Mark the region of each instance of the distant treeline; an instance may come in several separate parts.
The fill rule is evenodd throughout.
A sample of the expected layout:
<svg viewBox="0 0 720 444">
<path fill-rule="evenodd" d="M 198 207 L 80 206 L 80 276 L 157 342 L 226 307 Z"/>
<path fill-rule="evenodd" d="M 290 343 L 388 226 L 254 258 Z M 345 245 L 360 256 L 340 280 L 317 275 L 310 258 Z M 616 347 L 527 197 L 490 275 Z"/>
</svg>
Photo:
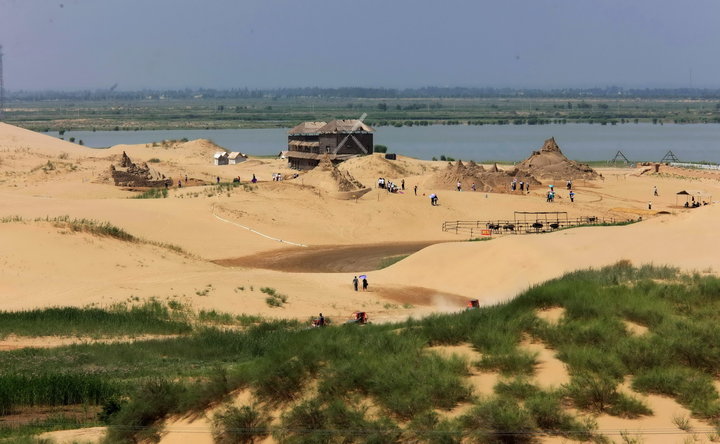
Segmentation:
<svg viewBox="0 0 720 444">
<path fill-rule="evenodd" d="M 120 91 L 112 89 L 71 91 L 23 91 L 6 91 L 6 98 L 10 101 L 83 100 L 92 101 L 117 100 L 178 99 L 246 99 L 308 97 L 325 98 L 486 98 L 515 98 L 519 97 L 538 98 L 620 98 L 624 97 L 657 98 L 720 99 L 720 89 L 681 88 L 675 89 L 650 88 L 642 89 L 628 89 L 616 87 L 581 89 L 530 89 L 496 88 L 442 87 L 407 88 L 405 89 L 352 87 L 330 88 L 307 87 L 303 88 L 252 89 L 245 88 L 239 89 L 183 89 L 169 90 L 147 89 L 136 91 Z"/>
</svg>

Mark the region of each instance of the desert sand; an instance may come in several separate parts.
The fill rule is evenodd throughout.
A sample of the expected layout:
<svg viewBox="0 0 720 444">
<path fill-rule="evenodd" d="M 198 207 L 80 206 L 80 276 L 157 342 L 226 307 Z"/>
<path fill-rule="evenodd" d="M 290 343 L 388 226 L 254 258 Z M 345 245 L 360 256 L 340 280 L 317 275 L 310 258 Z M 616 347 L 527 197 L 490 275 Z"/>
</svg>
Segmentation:
<svg viewBox="0 0 720 444">
<path fill-rule="evenodd" d="M 108 305 L 133 298 L 183 301 L 195 308 L 261 315 L 270 318 L 308 318 L 322 311 L 328 317 L 342 320 L 356 310 L 366 310 L 374 323 L 461 310 L 468 299 L 477 297 L 483 305 L 507 301 L 526 288 L 576 269 L 604 266 L 625 259 L 637 264 L 671 265 L 687 270 L 716 274 L 720 268 L 720 238 L 713 227 L 720 216 L 720 204 L 691 209 L 682 208 L 685 198 L 674 193 L 686 189 L 702 191 L 708 201 L 720 199 L 720 174 L 662 167 L 659 175 L 645 168 L 599 168 L 602 178 L 574 180 L 575 202 L 570 202 L 563 177 L 542 178 L 529 194 L 457 190 L 437 179 L 449 169 L 446 162 L 423 161 L 401 156 L 394 162 L 377 155 L 353 159 L 326 171 L 295 174 L 282 159 L 252 158 L 237 165 L 213 166 L 212 155 L 219 147 L 202 140 L 152 145 L 122 145 L 103 150 L 88 148 L 0 123 L 0 292 L 4 311 L 54 306 Z M 487 242 L 465 242 L 469 236 L 441 231 L 444 221 L 512 219 L 515 211 L 563 211 L 570 216 L 644 220 L 628 226 L 586 227 L 535 235 L 500 235 Z M 152 160 L 148 165 L 173 181 L 166 199 L 130 199 L 141 191 L 114 186 L 108 169 L 119 161 L 124 151 L 137 164 Z M 143 241 L 131 242 L 74 231 L 52 220 L 63 217 L 111 223 Z M 281 308 L 268 307 L 259 287 L 274 287 L 289 298 Z M 378 176 L 407 186 L 405 191 L 394 194 L 375 188 Z M 371 262 L 400 252 L 411 256 L 377 271 Z M 368 292 L 352 290 L 352 277 L 366 273 L 370 284 Z M 214 186 L 217 178 L 226 183 L 239 176 L 244 186 L 221 190 Z M 545 202 L 546 185 L 554 182 L 558 195 L 554 203 Z M 616 424 L 603 418 L 600 429 L 632 428 L 632 424 Z M 438 193 L 440 206 L 430 206 L 429 193 Z M 553 352 L 531 343 L 547 359 Z M 339 186 L 338 177 L 354 181 L 352 186 Z M 273 173 L 282 173 L 284 181 L 271 181 Z M 180 247 L 181 253 L 162 244 Z M 248 183 L 253 174 L 260 182 Z M 655 185 L 661 195 L 652 196 Z"/>
</svg>

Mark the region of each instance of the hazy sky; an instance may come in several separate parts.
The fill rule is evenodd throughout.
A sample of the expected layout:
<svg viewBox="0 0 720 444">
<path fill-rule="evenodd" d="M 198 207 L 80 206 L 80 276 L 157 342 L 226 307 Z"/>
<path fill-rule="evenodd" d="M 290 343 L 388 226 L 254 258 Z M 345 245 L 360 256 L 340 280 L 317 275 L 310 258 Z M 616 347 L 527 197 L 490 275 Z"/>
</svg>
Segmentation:
<svg viewBox="0 0 720 444">
<path fill-rule="evenodd" d="M 119 89 L 207 87 L 212 88 L 248 87 L 253 88 L 316 86 L 418 87 L 422 86 L 563 87 L 720 87 L 720 0 L 669 1 L 665 0 L 433 0 L 331 0 L 0 0 L 0 43 L 3 47 L 5 86 L 7 90 L 76 89 L 107 88 L 118 82 Z"/>
</svg>

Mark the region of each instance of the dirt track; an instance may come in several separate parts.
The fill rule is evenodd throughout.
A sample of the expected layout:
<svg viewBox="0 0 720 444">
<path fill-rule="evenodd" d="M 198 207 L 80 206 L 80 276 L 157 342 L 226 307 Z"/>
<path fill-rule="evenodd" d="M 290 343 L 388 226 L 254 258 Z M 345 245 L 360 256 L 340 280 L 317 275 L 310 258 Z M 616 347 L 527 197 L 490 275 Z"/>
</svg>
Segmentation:
<svg viewBox="0 0 720 444">
<path fill-rule="evenodd" d="M 280 249 L 243 257 L 214 260 L 216 264 L 224 266 L 234 266 L 269 269 L 280 271 L 314 273 L 331 272 L 358 272 L 376 270 L 384 258 L 411 254 L 438 242 L 408 242 L 404 243 L 392 243 L 357 245 L 337 245 L 310 247 L 305 248 L 299 247 Z"/>
</svg>

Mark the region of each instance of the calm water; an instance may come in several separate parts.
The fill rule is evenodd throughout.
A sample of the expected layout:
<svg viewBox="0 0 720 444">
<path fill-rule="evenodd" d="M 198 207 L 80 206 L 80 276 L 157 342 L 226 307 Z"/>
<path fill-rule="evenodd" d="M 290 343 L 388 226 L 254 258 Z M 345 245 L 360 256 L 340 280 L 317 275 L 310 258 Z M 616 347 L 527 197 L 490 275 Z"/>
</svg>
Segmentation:
<svg viewBox="0 0 720 444">
<path fill-rule="evenodd" d="M 532 150 L 539 149 L 546 138 L 554 137 L 566 156 L 578 160 L 610 160 L 619 149 L 632 161 L 641 160 L 658 161 L 671 149 L 681 161 L 710 161 L 720 163 L 720 124 L 672 125 L 641 124 L 603 125 L 594 124 L 538 125 L 431 126 L 423 127 L 380 127 L 375 134 L 375 143 L 388 145 L 389 151 L 423 159 L 430 159 L 444 154 L 458 159 L 518 161 L 528 157 Z M 169 139 L 211 139 L 217 144 L 231 150 L 257 155 L 273 155 L 286 148 L 286 129 L 227 129 L 221 130 L 116 131 L 92 132 L 86 131 L 66 132 L 64 138 L 82 139 L 86 146 L 99 148 L 122 144 L 138 144 Z"/>
</svg>

